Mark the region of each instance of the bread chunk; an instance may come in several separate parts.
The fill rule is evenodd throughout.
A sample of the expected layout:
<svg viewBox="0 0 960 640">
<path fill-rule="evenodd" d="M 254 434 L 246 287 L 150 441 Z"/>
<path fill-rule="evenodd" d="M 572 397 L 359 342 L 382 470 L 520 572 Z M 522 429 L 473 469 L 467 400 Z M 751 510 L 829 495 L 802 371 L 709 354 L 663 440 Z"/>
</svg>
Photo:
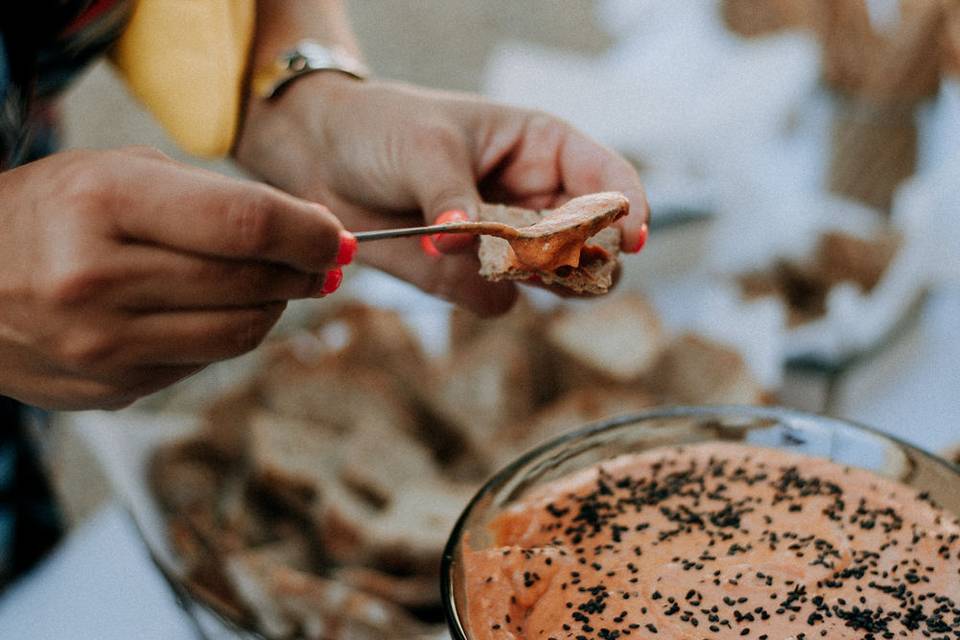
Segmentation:
<svg viewBox="0 0 960 640">
<path fill-rule="evenodd" d="M 534 407 L 536 386 L 531 355 L 522 333 L 489 331 L 483 333 L 451 358 L 437 375 L 435 387 L 435 405 L 442 414 L 459 426 L 475 449 L 489 455 L 498 445 L 493 435 L 502 424 L 519 421 L 529 415 Z"/>
<path fill-rule="evenodd" d="M 386 561 L 402 564 L 404 569 L 421 572 L 431 566 L 443 547 L 447 533 L 471 495 L 473 487 L 442 480 L 427 450 L 400 433 L 369 424 L 346 434 L 326 432 L 309 423 L 263 415 L 251 421 L 251 463 L 261 485 L 281 497 L 292 495 L 301 497 L 300 507 L 320 534 L 325 553 L 340 563 L 378 564 Z"/>
<path fill-rule="evenodd" d="M 425 630 L 401 608 L 377 597 L 357 590 L 343 583 L 295 570 L 281 563 L 268 552 L 255 550 L 234 554 L 227 562 L 227 573 L 235 589 L 248 606 L 254 611 L 261 630 L 269 637 L 287 637 L 299 630 L 303 637 L 337 640 L 379 640 L 383 638 L 410 638 L 419 636 Z"/>
<path fill-rule="evenodd" d="M 626 294 L 595 302 L 582 308 L 566 310 L 549 323 L 546 333 L 548 343 L 555 353 L 555 369 L 563 371 L 567 388 L 613 384 L 626 384 L 635 382 L 650 370 L 665 345 L 665 337 L 658 315 L 646 298 L 636 293 Z"/>
<path fill-rule="evenodd" d="M 750 373 L 742 357 L 733 349 L 694 334 L 684 334 L 673 340 L 655 365 L 652 381 L 658 391 L 673 402 L 687 404 L 762 404 L 766 399 L 763 389 Z"/>
<path fill-rule="evenodd" d="M 560 285 L 578 293 L 602 294 L 607 292 L 613 283 L 613 277 L 619 263 L 620 231 L 614 227 L 608 227 L 601 230 L 587 241 L 578 267 L 561 267 L 552 271 L 531 270 L 519 264 L 508 242 L 500 238 L 485 236 L 480 237 L 479 257 L 481 264 L 480 275 L 491 281 L 512 280 L 525 280 L 537 275 L 543 283 Z M 548 211 L 541 212 L 503 205 L 485 205 L 480 208 L 480 220 L 498 222 L 517 227 L 531 226 L 543 219 Z"/>
</svg>

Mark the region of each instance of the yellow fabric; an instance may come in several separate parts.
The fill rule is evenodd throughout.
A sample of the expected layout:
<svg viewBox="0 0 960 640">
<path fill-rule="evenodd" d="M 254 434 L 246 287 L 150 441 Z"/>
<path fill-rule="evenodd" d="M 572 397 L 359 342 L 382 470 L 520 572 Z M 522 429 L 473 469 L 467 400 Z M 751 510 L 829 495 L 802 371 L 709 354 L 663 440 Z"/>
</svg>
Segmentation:
<svg viewBox="0 0 960 640">
<path fill-rule="evenodd" d="M 132 92 L 150 109 L 177 144 L 189 153 L 207 157 L 224 156 L 230 151 L 239 122 L 244 76 L 254 28 L 255 0 L 138 0 L 130 22 L 113 53 L 113 60 Z"/>
</svg>

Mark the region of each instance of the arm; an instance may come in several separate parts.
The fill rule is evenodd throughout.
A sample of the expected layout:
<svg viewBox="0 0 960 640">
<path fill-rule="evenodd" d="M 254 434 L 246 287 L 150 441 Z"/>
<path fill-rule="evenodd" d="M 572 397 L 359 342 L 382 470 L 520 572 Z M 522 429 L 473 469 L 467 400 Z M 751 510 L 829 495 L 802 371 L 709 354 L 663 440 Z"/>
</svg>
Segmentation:
<svg viewBox="0 0 960 640">
<path fill-rule="evenodd" d="M 624 251 L 638 251 L 645 238 L 649 213 L 640 179 L 628 162 L 559 119 L 540 112 L 498 105 L 475 96 L 430 90 L 377 80 L 359 82 L 335 73 L 320 72 L 297 79 L 280 97 L 270 102 L 250 97 L 244 123 L 234 153 L 240 164 L 265 180 L 297 196 L 321 202 L 333 208 L 348 229 L 358 230 L 418 225 L 454 210 L 475 219 L 478 203 L 486 200 L 539 208 L 554 206 L 574 196 L 601 190 L 621 190 L 631 199 L 631 215 L 621 221 Z M 452 254 L 439 259 L 423 254 L 415 243 L 401 240 L 362 246 L 360 258 L 425 290 L 487 315 L 505 311 L 517 295 L 513 284 L 487 282 L 478 276 L 478 261 L 467 240 L 455 239 L 439 248 Z M 253 65 L 264 64 L 301 38 L 309 37 L 357 51 L 340 2 L 333 0 L 291 2 L 260 0 Z"/>
</svg>

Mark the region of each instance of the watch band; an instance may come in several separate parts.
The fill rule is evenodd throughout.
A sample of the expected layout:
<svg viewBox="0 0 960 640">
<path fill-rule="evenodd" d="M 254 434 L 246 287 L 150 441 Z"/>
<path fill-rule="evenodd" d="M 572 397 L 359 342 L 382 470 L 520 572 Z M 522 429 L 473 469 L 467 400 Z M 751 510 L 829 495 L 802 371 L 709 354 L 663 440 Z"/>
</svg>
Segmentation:
<svg viewBox="0 0 960 640">
<path fill-rule="evenodd" d="M 359 80 L 363 80 L 370 76 L 370 72 L 366 65 L 339 47 L 327 47 L 313 40 L 302 40 L 291 49 L 283 53 L 270 65 L 255 72 L 252 83 L 252 88 L 255 95 L 264 99 L 276 98 L 288 84 L 295 79 L 314 72 L 323 71 L 332 71 L 345 74 Z"/>
</svg>

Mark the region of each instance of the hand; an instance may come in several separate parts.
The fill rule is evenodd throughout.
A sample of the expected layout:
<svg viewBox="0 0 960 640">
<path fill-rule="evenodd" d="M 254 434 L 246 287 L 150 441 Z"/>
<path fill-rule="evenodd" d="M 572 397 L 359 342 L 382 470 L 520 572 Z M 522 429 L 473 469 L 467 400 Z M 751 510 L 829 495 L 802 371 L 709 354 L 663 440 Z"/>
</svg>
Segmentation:
<svg viewBox="0 0 960 640">
<path fill-rule="evenodd" d="M 624 251 L 638 251 L 645 238 L 649 211 L 638 175 L 627 161 L 557 118 L 539 112 L 498 105 L 473 96 L 430 91 L 380 81 L 358 82 L 333 73 L 317 73 L 297 80 L 282 97 L 271 103 L 253 99 L 235 152 L 239 162 L 268 181 L 300 197 L 327 203 L 336 210 L 348 229 L 359 230 L 419 225 L 449 211 L 461 211 L 474 219 L 480 200 L 537 208 L 553 207 L 572 197 L 602 190 L 622 190 L 631 201 L 631 214 L 621 221 Z M 424 255 L 417 243 L 403 239 L 365 245 L 359 254 L 363 260 L 433 293 L 486 315 L 507 311 L 517 295 L 512 283 L 490 283 L 480 278 L 475 251 L 437 258 Z M 452 253 L 464 247 L 463 237 L 447 237 L 439 248 Z"/>
<path fill-rule="evenodd" d="M 279 317 L 287 300 L 321 294 L 328 270 L 349 257 L 350 239 L 340 243 L 342 226 L 324 207 L 297 199 L 260 184 L 236 180 L 183 166 L 150 149 L 67 152 L 0 174 L 0 324 L 0 393 L 41 407 L 61 409 L 117 407 L 181 379 L 209 363 L 241 354 L 257 345 Z"/>
</svg>

